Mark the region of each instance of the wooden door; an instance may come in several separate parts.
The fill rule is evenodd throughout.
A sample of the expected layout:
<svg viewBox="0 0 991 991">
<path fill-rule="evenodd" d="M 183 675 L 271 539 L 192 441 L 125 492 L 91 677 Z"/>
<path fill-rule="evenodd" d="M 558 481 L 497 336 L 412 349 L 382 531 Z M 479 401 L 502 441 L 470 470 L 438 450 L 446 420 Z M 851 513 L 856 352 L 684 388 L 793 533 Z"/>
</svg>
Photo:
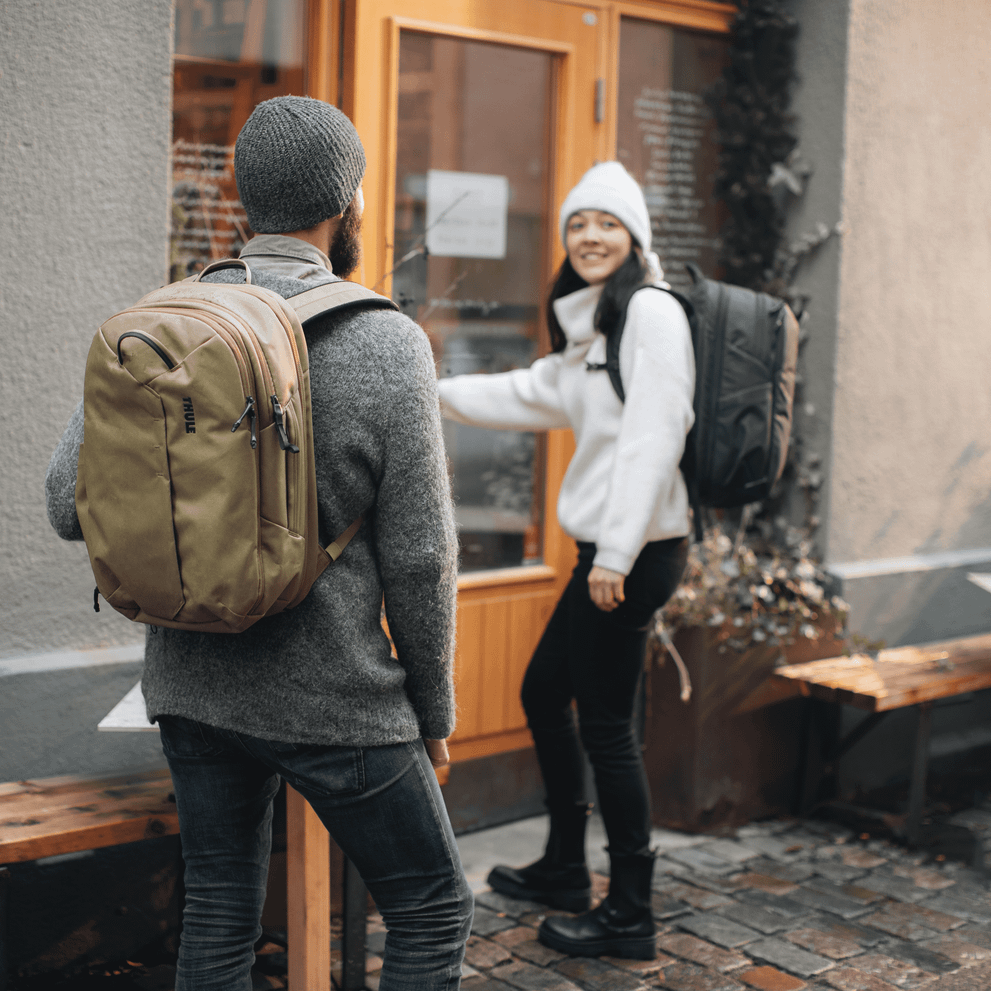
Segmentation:
<svg viewBox="0 0 991 991">
<path fill-rule="evenodd" d="M 359 280 L 395 297 L 431 337 L 441 374 L 523 366 L 548 350 L 542 312 L 545 290 L 563 254 L 557 230 L 557 209 L 567 191 L 591 164 L 608 156 L 601 100 L 596 113 L 597 81 L 605 76 L 607 19 L 595 8 L 549 0 L 353 0 L 345 17 L 345 64 L 353 67 L 342 82 L 343 106 L 355 122 L 367 153 L 364 269 Z M 446 426 L 462 545 L 456 672 L 459 718 L 451 749 L 455 761 L 529 746 L 530 740 L 518 695 L 523 672 L 574 562 L 574 545 L 557 526 L 555 508 L 560 482 L 573 448 L 570 430 L 527 436 Z"/>
</svg>

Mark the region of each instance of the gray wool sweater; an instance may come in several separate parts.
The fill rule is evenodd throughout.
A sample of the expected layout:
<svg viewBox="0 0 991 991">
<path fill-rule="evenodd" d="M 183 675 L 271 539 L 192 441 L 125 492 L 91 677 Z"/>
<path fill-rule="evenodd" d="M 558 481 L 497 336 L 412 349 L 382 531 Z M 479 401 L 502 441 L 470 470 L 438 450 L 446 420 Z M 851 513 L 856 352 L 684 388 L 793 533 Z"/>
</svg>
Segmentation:
<svg viewBox="0 0 991 991">
<path fill-rule="evenodd" d="M 149 718 L 174 714 L 262 738 L 300 744 L 372 746 L 449 736 L 454 727 L 453 658 L 456 592 L 456 538 L 431 349 L 421 329 L 407 317 L 391 310 L 330 314 L 307 327 L 319 508 L 327 542 L 370 506 L 375 508 L 340 558 L 328 567 L 298 608 L 262 620 L 237 636 L 147 627 L 143 687 Z M 80 402 L 53 456 L 45 483 L 49 520 L 63 539 L 82 539 L 74 501 L 78 451 L 83 439 L 83 414 Z M 253 267 L 253 282 L 289 298 L 314 284 L 259 272 Z M 209 281 L 243 281 L 239 274 L 228 270 L 207 277 Z M 396 650 L 395 658 L 381 623 L 382 601 Z"/>
</svg>

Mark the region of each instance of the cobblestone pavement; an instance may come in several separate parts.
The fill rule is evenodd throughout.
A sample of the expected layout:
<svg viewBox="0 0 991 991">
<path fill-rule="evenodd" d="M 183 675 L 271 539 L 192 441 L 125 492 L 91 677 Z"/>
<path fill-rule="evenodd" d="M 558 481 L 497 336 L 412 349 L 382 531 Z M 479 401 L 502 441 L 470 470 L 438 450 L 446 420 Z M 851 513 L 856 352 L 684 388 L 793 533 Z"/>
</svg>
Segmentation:
<svg viewBox="0 0 991 991">
<path fill-rule="evenodd" d="M 653 883 L 653 911 L 658 924 L 657 955 L 651 962 L 566 957 L 537 943 L 537 926 L 553 909 L 504 897 L 488 889 L 481 878 L 504 850 L 493 849 L 465 867 L 476 891 L 475 925 L 467 950 L 463 984 L 465 991 L 632 991 L 657 987 L 678 991 L 915 991 L 988 991 L 991 987 L 991 893 L 985 875 L 955 862 L 925 862 L 923 857 L 887 842 L 854 835 L 842 826 L 811 820 L 751 824 L 722 839 L 655 830 L 654 841 L 659 853 Z M 547 826 L 540 818 L 520 825 L 523 841 L 504 862 L 520 864 L 537 855 Z M 376 960 L 385 938 L 380 918 L 370 919 L 368 989 L 377 990 Z M 991 811 L 979 807 L 954 818 L 980 834 L 991 835 Z M 605 894 L 607 859 L 599 852 L 592 857 L 596 896 Z"/>
</svg>

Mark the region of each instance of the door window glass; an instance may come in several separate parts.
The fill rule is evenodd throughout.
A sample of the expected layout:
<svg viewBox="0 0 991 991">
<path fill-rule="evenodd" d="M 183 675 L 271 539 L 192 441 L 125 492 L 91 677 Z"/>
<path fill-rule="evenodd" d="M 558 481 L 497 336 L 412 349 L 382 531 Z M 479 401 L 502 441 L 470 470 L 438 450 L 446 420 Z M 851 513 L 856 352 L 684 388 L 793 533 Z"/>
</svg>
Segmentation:
<svg viewBox="0 0 991 991">
<path fill-rule="evenodd" d="M 550 274 L 547 269 L 553 55 L 538 51 L 403 30 L 400 43 L 393 297 L 427 331 L 435 350 L 440 375 L 504 371 L 529 365 L 540 353 L 540 304 Z M 542 553 L 543 438 L 534 434 L 480 429 L 445 421 L 445 439 L 452 469 L 463 571 L 538 563 Z"/>
<path fill-rule="evenodd" d="M 621 20 L 617 157 L 643 186 L 651 218 L 654 249 L 661 258 L 667 280 L 677 289 L 691 284 L 684 263 L 694 262 L 710 277 L 717 277 L 718 233 L 723 220 L 723 210 L 712 194 L 718 151 L 714 136 L 714 123 L 701 94 L 717 80 L 727 60 L 728 41 L 723 37 L 696 32 L 625 16 Z"/>
<path fill-rule="evenodd" d="M 174 282 L 196 272 L 212 260 L 236 254 L 251 235 L 237 192 L 233 174 L 233 149 L 236 136 L 257 103 L 279 95 L 304 93 L 304 48 L 305 0 L 177 0 L 175 15 L 175 53 L 173 69 L 173 190 L 170 277 Z"/>
</svg>

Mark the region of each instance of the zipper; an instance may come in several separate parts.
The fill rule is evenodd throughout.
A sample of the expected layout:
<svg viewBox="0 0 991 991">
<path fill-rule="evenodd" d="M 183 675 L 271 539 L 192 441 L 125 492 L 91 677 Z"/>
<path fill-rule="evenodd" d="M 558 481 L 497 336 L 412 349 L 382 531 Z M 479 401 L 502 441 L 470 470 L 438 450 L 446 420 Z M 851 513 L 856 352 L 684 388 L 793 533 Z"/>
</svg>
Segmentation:
<svg viewBox="0 0 991 991">
<path fill-rule="evenodd" d="M 281 315 L 286 316 L 288 323 L 282 321 L 284 330 L 292 351 L 296 368 L 297 381 L 301 390 L 304 377 L 302 369 L 301 359 L 294 329 L 292 325 L 292 320 L 296 315 L 287 300 L 283 299 L 285 306 L 285 312 Z M 292 445 L 288 446 L 294 453 L 298 453 L 298 447 Z M 274 406 L 278 403 L 277 397 L 272 396 Z M 282 435 L 283 429 L 280 433 L 280 445 L 282 442 Z M 262 296 L 260 292 L 254 295 Z M 274 384 L 271 390 L 274 394 Z M 288 449 L 283 445 L 283 450 Z"/>
<path fill-rule="evenodd" d="M 711 472 L 712 466 L 713 453 L 715 446 L 715 431 L 710 428 L 715 421 L 718 405 L 718 397 L 723 363 L 722 359 L 725 348 L 725 334 L 715 350 L 715 374 L 712 381 L 716 382 L 717 388 L 711 390 L 710 403 L 707 411 L 708 441 L 704 454 L 703 465 L 706 472 Z M 715 326 L 725 328 L 726 312 L 729 306 L 728 293 L 725 288 L 720 287 L 720 296 L 717 308 Z M 710 354 L 707 353 L 703 368 L 706 369 L 710 360 Z M 706 341 L 706 347 L 708 353 L 712 342 Z"/>
<path fill-rule="evenodd" d="M 775 356 L 773 368 L 770 437 L 774 438 L 774 430 L 778 409 L 778 393 L 777 384 L 784 359 L 784 351 L 786 342 L 785 315 L 783 307 L 778 310 L 775 328 L 776 333 L 775 350 Z M 765 465 L 765 478 L 769 478 L 773 453 L 771 444 L 769 442 L 767 461 Z"/>
<path fill-rule="evenodd" d="M 250 440 L 250 444 L 253 450 L 257 447 L 256 419 L 255 402 L 253 396 L 247 396 L 245 409 L 232 426 L 231 433 L 236 432 L 247 415 L 249 420 Z"/>
<path fill-rule="evenodd" d="M 149 311 L 169 312 L 178 309 L 196 309 L 210 313 L 215 317 L 213 328 L 241 358 L 245 366 L 242 370 L 242 381 L 245 396 L 252 394 L 249 377 L 252 355 L 261 370 L 265 394 L 271 394 L 274 390 L 271 373 L 267 363 L 255 347 L 253 334 L 238 318 L 235 314 L 223 307 L 212 305 L 205 301 L 197 301 L 196 305 L 185 305 L 177 301 L 163 306 L 147 307 Z"/>
<path fill-rule="evenodd" d="M 290 465 L 288 457 L 286 468 L 287 490 L 287 519 L 289 529 L 294 533 L 302 533 L 302 527 L 305 516 L 307 494 L 305 480 L 306 462 L 301 457 L 295 457 Z M 290 404 L 284 412 L 292 427 L 293 436 L 299 439 L 301 435 L 300 421 L 295 409 Z"/>
<path fill-rule="evenodd" d="M 271 400 L 276 431 L 281 449 L 290 453 L 299 454 L 299 447 L 290 442 L 286 429 L 282 407 L 277 396 L 272 393 Z"/>
<path fill-rule="evenodd" d="M 200 318 L 223 339 L 234 354 L 246 403 L 245 408 L 232 426 L 231 433 L 236 432 L 247 415 L 249 422 L 250 445 L 252 449 L 257 449 L 257 411 L 255 399 L 251 393 L 251 363 L 242 336 L 223 324 L 224 319 L 238 327 L 237 323 L 216 307 L 204 307 L 218 319 L 211 321 Z M 140 309 L 152 312 L 171 312 L 168 307 L 144 307 Z M 187 308 L 180 305 L 171 309 L 182 309 Z M 266 364 L 263 371 L 268 372 Z"/>
<path fill-rule="evenodd" d="M 250 365 L 250 358 L 237 335 L 233 333 L 219 321 L 210 322 L 200 317 L 201 321 L 206 323 L 221 337 L 236 356 L 243 392 L 246 397 L 252 393 L 249 371 Z M 176 310 L 189 308 L 176 304 L 171 306 L 163 305 L 135 308 L 145 312 L 170 314 Z M 212 307 L 208 308 L 203 307 L 216 316 L 224 317 L 223 312 Z"/>
<path fill-rule="evenodd" d="M 206 310 L 220 318 L 215 329 L 227 340 L 229 345 L 241 355 L 248 367 L 250 367 L 250 357 L 247 352 L 249 346 L 257 365 L 261 369 L 264 389 L 265 393 L 273 397 L 273 412 L 282 449 L 288 450 L 293 448 L 285 434 L 284 423 L 279 427 L 281 420 L 281 409 L 276 413 L 278 402 L 273 376 L 263 353 L 256 347 L 254 334 L 238 317 L 224 307 L 212 305 L 207 300 L 198 300 L 195 308 Z M 303 377 L 300 355 L 291 321 L 284 329 L 290 345 L 296 367 L 297 379 L 301 384 Z M 242 375 L 245 397 L 251 395 L 250 385 Z M 233 333 L 226 327 L 221 326 L 221 320 L 232 326 L 240 333 Z M 169 303 L 164 306 L 149 307 L 141 309 L 153 310 L 168 309 Z M 180 303 L 171 304 L 176 308 L 194 308 L 190 305 L 184 306 Z M 234 338 L 234 344 L 227 338 Z"/>
</svg>

